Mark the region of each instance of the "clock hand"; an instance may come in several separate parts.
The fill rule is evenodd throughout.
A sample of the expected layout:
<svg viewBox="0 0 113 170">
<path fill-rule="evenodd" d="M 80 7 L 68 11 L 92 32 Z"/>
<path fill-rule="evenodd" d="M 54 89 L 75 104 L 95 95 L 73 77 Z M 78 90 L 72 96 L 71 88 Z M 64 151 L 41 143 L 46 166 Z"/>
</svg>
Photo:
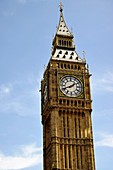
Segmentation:
<svg viewBox="0 0 113 170">
<path fill-rule="evenodd" d="M 62 89 L 66 90 L 64 89 L 69 88 L 70 88 L 74 86 L 75 84 L 74 82 L 73 84 L 68 86 Z"/>
<path fill-rule="evenodd" d="M 67 87 L 70 88 L 74 86 L 76 84 L 74 83 L 71 85 Z"/>
</svg>

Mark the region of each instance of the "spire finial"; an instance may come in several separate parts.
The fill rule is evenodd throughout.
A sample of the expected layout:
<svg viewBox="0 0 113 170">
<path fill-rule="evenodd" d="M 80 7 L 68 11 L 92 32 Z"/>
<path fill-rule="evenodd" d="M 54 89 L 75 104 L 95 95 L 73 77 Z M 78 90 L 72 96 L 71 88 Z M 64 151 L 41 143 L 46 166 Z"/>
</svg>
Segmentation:
<svg viewBox="0 0 113 170">
<path fill-rule="evenodd" d="M 84 50 L 83 53 L 82 51 L 84 62 L 86 60 L 86 56 L 85 58 L 86 54 Z"/>
<path fill-rule="evenodd" d="M 60 0 L 60 6 L 59 4 L 60 8 L 60 12 L 62 12 L 63 11 L 63 7 L 62 0 Z"/>
</svg>

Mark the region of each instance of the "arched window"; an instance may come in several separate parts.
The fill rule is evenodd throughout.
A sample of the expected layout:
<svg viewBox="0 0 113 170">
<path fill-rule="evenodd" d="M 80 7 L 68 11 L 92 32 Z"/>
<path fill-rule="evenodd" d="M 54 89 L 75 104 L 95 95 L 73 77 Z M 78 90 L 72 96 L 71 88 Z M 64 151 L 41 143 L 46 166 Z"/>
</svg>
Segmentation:
<svg viewBox="0 0 113 170">
<path fill-rule="evenodd" d="M 58 44 L 61 45 L 61 40 L 60 41 L 59 39 Z"/>
<path fill-rule="evenodd" d="M 69 42 L 69 46 L 72 46 L 72 42 L 70 40 Z"/>
<path fill-rule="evenodd" d="M 67 42 L 67 47 L 68 45 L 68 40 Z"/>
<path fill-rule="evenodd" d="M 66 41 L 64 41 L 64 46 L 66 46 Z"/>
</svg>

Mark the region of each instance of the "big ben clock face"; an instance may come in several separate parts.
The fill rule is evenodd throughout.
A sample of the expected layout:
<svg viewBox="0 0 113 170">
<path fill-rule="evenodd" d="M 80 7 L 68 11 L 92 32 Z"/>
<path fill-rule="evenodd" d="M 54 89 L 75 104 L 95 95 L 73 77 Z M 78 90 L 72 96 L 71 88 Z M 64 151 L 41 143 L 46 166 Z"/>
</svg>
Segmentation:
<svg viewBox="0 0 113 170">
<path fill-rule="evenodd" d="M 60 89 L 66 96 L 71 97 L 75 97 L 79 96 L 82 92 L 82 85 L 81 81 L 76 78 L 77 77 L 71 76 L 64 76 L 60 81 Z"/>
</svg>

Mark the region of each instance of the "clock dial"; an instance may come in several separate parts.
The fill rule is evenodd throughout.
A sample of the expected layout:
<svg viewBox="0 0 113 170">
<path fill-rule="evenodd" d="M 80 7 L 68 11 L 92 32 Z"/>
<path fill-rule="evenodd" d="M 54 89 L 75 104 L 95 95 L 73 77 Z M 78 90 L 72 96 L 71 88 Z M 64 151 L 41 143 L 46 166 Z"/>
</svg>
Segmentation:
<svg viewBox="0 0 113 170">
<path fill-rule="evenodd" d="M 60 82 L 60 90 L 67 96 L 72 97 L 76 97 L 80 95 L 82 91 L 82 84 L 76 77 L 72 76 L 66 76 L 62 78 Z"/>
</svg>

